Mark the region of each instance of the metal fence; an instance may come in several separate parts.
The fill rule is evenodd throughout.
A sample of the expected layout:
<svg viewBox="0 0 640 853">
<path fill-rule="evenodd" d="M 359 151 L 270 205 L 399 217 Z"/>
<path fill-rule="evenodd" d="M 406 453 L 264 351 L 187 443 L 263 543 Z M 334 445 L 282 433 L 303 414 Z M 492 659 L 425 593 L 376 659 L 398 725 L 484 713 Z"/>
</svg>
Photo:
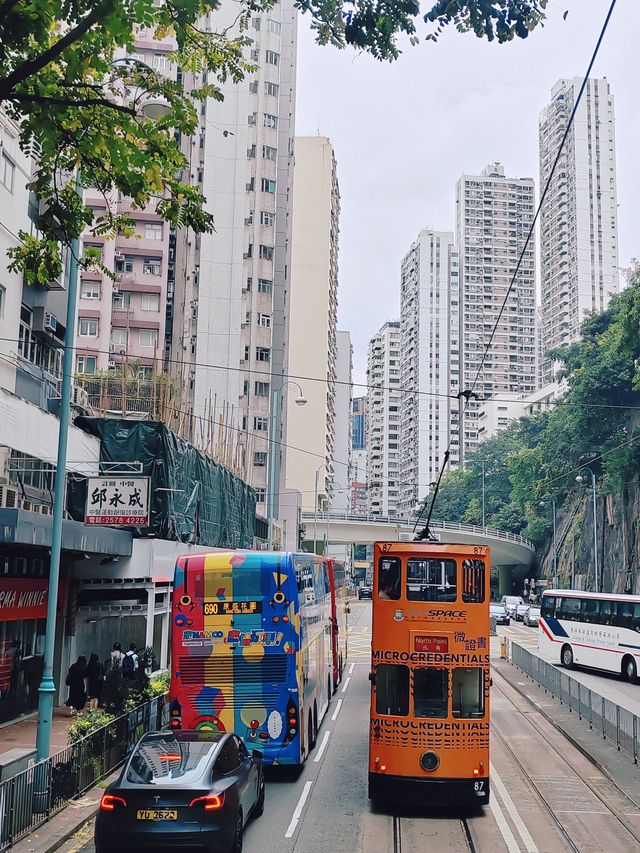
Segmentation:
<svg viewBox="0 0 640 853">
<path fill-rule="evenodd" d="M 168 722 L 168 704 L 164 697 L 158 697 L 139 706 L 64 749 L 0 784 L 0 851 L 4 851 L 48 820 L 67 805 L 69 801 L 81 795 L 110 773 L 124 761 L 137 741 L 145 732 L 160 729 Z"/>
<path fill-rule="evenodd" d="M 640 717 L 588 688 L 565 672 L 515 643 L 511 642 L 511 662 L 574 712 L 594 730 L 637 764 L 640 751 Z"/>
</svg>

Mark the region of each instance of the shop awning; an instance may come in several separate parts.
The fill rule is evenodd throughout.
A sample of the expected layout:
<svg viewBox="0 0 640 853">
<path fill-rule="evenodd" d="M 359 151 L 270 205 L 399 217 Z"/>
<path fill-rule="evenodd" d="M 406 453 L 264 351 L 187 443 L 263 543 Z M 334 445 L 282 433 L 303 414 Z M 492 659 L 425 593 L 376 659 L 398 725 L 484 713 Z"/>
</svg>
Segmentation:
<svg viewBox="0 0 640 853">
<path fill-rule="evenodd" d="M 89 554 L 128 557 L 132 554 L 132 532 L 108 527 L 92 526 L 70 520 L 63 520 L 62 550 Z M 20 509 L 0 509 L 0 543 L 46 547 L 51 547 L 52 537 L 52 517 Z"/>
</svg>

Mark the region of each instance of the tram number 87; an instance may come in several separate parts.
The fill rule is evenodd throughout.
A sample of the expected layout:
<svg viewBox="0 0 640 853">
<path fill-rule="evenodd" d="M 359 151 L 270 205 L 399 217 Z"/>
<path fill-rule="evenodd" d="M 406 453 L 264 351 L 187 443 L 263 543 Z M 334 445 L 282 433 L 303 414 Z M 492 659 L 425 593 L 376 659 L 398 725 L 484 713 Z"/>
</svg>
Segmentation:
<svg viewBox="0 0 640 853">
<path fill-rule="evenodd" d="M 483 780 L 478 780 L 474 782 L 474 791 L 478 792 L 482 792 L 484 789 L 485 781 Z"/>
</svg>

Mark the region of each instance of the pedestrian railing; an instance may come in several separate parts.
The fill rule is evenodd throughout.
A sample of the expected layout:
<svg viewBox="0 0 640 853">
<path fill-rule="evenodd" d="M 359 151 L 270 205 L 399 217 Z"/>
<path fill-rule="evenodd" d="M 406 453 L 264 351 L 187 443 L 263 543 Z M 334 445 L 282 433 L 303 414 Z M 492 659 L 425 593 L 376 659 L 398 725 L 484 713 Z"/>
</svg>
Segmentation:
<svg viewBox="0 0 640 853">
<path fill-rule="evenodd" d="M 43 824 L 67 805 L 69 801 L 80 796 L 124 762 L 137 741 L 145 732 L 161 729 L 168 721 L 168 704 L 163 696 L 152 699 L 119 717 L 57 753 L 0 783 L 0 851 L 4 851 Z"/>
<path fill-rule="evenodd" d="M 602 696 L 575 679 L 565 672 L 519 645 L 511 641 L 511 662 L 572 711 L 591 728 L 637 764 L 640 751 L 640 716 Z"/>
</svg>

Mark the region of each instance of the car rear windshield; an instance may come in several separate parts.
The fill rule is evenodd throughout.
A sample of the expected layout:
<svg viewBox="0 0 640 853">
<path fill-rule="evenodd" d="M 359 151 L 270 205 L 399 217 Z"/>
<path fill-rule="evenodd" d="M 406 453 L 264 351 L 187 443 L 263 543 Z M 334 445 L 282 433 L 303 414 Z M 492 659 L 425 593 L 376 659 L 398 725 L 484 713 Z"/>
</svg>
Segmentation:
<svg viewBox="0 0 640 853">
<path fill-rule="evenodd" d="M 184 783 L 198 779 L 203 772 L 212 752 L 216 747 L 219 737 L 213 737 L 205 739 L 196 737 L 188 738 L 175 736 L 167 734 L 144 739 L 135 750 L 127 770 L 126 778 L 128 782 L 140 784 L 152 784 L 165 783 L 174 780 Z"/>
</svg>

